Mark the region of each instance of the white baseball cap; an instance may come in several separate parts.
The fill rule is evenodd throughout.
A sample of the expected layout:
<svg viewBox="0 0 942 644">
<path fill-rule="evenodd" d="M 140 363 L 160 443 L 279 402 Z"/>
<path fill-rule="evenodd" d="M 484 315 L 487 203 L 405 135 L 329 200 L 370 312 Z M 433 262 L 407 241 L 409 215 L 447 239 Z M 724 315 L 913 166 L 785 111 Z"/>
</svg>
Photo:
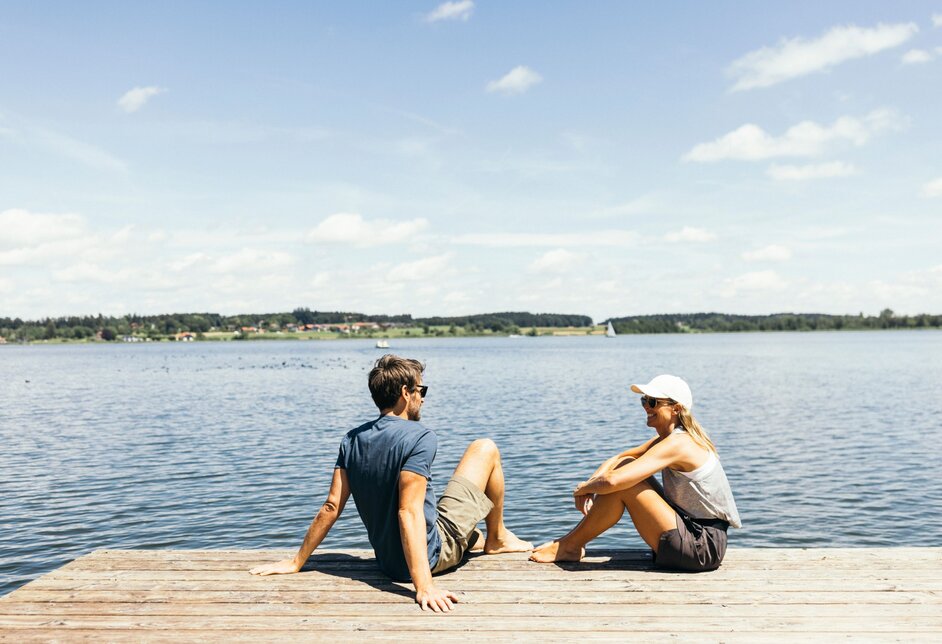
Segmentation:
<svg viewBox="0 0 942 644">
<path fill-rule="evenodd" d="M 664 374 L 655 377 L 649 383 L 641 385 L 633 383 L 630 388 L 634 392 L 656 398 L 669 399 L 674 400 L 688 410 L 692 409 L 693 399 L 690 388 L 684 380 L 676 376 Z"/>
</svg>

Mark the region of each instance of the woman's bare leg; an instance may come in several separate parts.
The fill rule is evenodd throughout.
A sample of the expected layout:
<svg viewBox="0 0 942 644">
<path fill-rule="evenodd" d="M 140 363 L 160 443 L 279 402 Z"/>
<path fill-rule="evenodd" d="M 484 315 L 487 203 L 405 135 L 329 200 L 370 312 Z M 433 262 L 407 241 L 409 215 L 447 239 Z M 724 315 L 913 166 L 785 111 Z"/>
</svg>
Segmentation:
<svg viewBox="0 0 942 644">
<path fill-rule="evenodd" d="M 569 533 L 560 539 L 543 545 L 535 549 L 530 559 L 539 562 L 566 561 L 579 561 L 584 555 L 584 545 L 616 524 L 627 510 L 644 542 L 656 552 L 661 533 L 676 528 L 676 513 L 660 495 L 650 481 L 646 480 L 626 490 L 605 495 L 597 495 L 589 512 Z"/>
</svg>

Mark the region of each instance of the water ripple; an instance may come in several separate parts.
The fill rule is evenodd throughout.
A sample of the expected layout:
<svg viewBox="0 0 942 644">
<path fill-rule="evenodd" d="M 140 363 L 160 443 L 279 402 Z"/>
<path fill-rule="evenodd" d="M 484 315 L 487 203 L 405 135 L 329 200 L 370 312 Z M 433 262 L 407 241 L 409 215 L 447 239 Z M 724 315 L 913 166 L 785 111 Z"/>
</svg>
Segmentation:
<svg viewBox="0 0 942 644">
<path fill-rule="evenodd" d="M 431 386 L 422 419 L 438 432 L 440 445 L 433 483 L 439 492 L 470 439 L 492 436 L 501 448 L 507 485 L 506 520 L 520 534 L 537 542 L 561 534 L 579 519 L 568 492 L 608 456 L 649 438 L 636 397 L 627 392 L 628 385 L 662 372 L 682 374 L 694 388 L 697 415 L 717 443 L 746 526 L 730 535 L 734 546 L 839 546 L 942 545 L 942 524 L 926 519 L 942 513 L 942 488 L 934 471 L 942 454 L 942 332 L 705 335 L 664 337 L 402 340 L 395 350 L 427 362 L 426 382 Z M 326 493 L 341 434 L 376 414 L 365 386 L 367 372 L 379 353 L 367 341 L 125 345 L 4 346 L 0 352 L 0 442 L 0 595 L 84 553 L 100 548 L 295 548 Z M 352 505 L 325 541 L 325 547 L 368 547 L 365 534 Z M 642 547 L 625 521 L 595 542 L 599 547 Z"/>
</svg>

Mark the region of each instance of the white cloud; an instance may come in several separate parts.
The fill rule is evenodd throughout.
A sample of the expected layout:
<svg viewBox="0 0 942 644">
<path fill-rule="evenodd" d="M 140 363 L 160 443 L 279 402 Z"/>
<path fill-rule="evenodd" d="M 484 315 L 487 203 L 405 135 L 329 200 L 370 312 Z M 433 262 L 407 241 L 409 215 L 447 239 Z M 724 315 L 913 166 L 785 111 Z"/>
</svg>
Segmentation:
<svg viewBox="0 0 942 644">
<path fill-rule="evenodd" d="M 391 268 L 387 274 L 387 281 L 418 281 L 427 280 L 433 276 L 439 276 L 448 271 L 452 253 L 447 253 L 439 255 L 401 263 Z"/>
<path fill-rule="evenodd" d="M 649 194 L 615 205 L 603 208 L 595 213 L 601 217 L 611 217 L 625 215 L 648 214 L 659 209 L 661 205 L 658 199 Z"/>
<path fill-rule="evenodd" d="M 236 252 L 218 258 L 210 264 L 209 271 L 213 273 L 256 273 L 288 266 L 294 263 L 294 258 L 291 254 L 281 251 L 272 251 L 244 248 Z"/>
<path fill-rule="evenodd" d="M 204 253 L 196 252 L 168 263 L 168 267 L 175 272 L 179 272 L 191 269 L 198 265 L 207 262 L 208 258 Z"/>
<path fill-rule="evenodd" d="M 902 63 L 907 64 L 916 64 L 929 62 L 932 58 L 932 54 L 926 50 L 914 49 L 904 53 L 901 59 Z"/>
<path fill-rule="evenodd" d="M 118 99 L 117 104 L 124 112 L 129 113 L 135 112 L 142 108 L 151 98 L 162 93 L 166 92 L 166 89 L 155 86 L 149 86 L 145 87 L 136 87 L 130 90 Z"/>
<path fill-rule="evenodd" d="M 695 242 L 697 243 L 708 242 L 716 239 L 716 235 L 701 228 L 685 226 L 681 230 L 669 233 L 666 235 L 665 239 L 670 242 Z"/>
<path fill-rule="evenodd" d="M 34 213 L 24 209 L 8 209 L 0 213 L 0 247 L 29 246 L 51 241 L 77 237 L 85 233 L 85 220 L 79 215 L 71 213 L 59 214 Z"/>
<path fill-rule="evenodd" d="M 573 270 L 582 259 L 580 255 L 562 248 L 558 248 L 547 252 L 538 258 L 529 265 L 528 270 L 535 273 L 565 273 Z"/>
<path fill-rule="evenodd" d="M 742 292 L 769 291 L 781 291 L 787 287 L 787 282 L 775 271 L 768 270 L 747 273 L 725 280 L 719 294 L 724 297 L 733 297 Z"/>
<path fill-rule="evenodd" d="M 36 127 L 32 132 L 33 137 L 41 145 L 63 156 L 68 157 L 92 168 L 122 173 L 127 172 L 128 168 L 125 162 L 108 152 L 96 146 L 57 132 Z"/>
<path fill-rule="evenodd" d="M 452 242 L 461 245 L 468 245 L 492 247 L 573 247 L 593 246 L 604 247 L 623 247 L 632 245 L 636 239 L 636 233 L 619 229 L 587 233 L 513 233 L 467 234 L 451 238 Z"/>
<path fill-rule="evenodd" d="M 924 197 L 942 197 L 942 177 L 930 181 L 923 186 L 922 193 Z"/>
<path fill-rule="evenodd" d="M 471 17 L 474 8 L 474 4 L 473 0 L 456 0 L 442 3 L 425 16 L 425 21 L 431 23 L 446 20 L 457 20 L 466 21 Z"/>
<path fill-rule="evenodd" d="M 498 80 L 489 82 L 486 88 L 487 92 L 498 92 L 509 95 L 522 93 L 527 91 L 531 87 L 539 83 L 543 80 L 541 75 L 525 66 L 517 66 Z"/>
<path fill-rule="evenodd" d="M 399 222 L 380 219 L 374 220 L 366 220 L 358 213 L 336 213 L 329 216 L 308 232 L 307 237 L 308 242 L 318 242 L 348 244 L 364 247 L 404 242 L 423 232 L 428 226 L 428 220 L 421 218 Z"/>
<path fill-rule="evenodd" d="M 942 27 L 942 14 L 933 14 L 931 18 L 934 27 Z"/>
<path fill-rule="evenodd" d="M 88 262 L 83 262 L 60 270 L 53 271 L 52 275 L 56 281 L 72 283 L 79 282 L 94 282 L 106 284 L 121 281 L 124 277 L 121 273 L 109 270 Z"/>
<path fill-rule="evenodd" d="M 467 303 L 471 301 L 471 299 L 469 295 L 463 291 L 453 291 L 446 294 L 442 299 L 442 302 L 453 305 L 458 305 Z"/>
<path fill-rule="evenodd" d="M 799 166 L 774 164 L 768 168 L 766 174 L 773 179 L 781 181 L 786 180 L 798 181 L 814 179 L 851 176 L 857 172 L 852 164 L 838 161 L 819 164 L 812 164 Z"/>
<path fill-rule="evenodd" d="M 858 146 L 865 144 L 872 136 L 885 130 L 903 128 L 904 120 L 892 110 L 883 109 L 873 111 L 862 117 L 842 116 L 829 126 L 819 124 L 812 121 L 803 121 L 791 127 L 780 137 L 774 137 L 755 124 L 746 124 L 710 142 L 698 144 L 682 157 L 684 161 L 703 162 L 712 162 L 731 159 L 752 161 L 778 157 L 807 157 L 821 155 L 831 143 L 848 142 Z"/>
<path fill-rule="evenodd" d="M 801 38 L 783 39 L 776 47 L 765 47 L 747 54 L 733 62 L 727 70 L 728 74 L 737 79 L 731 91 L 737 91 L 771 86 L 793 78 L 827 70 L 846 61 L 871 55 L 901 45 L 919 31 L 915 23 L 880 24 L 873 28 L 861 28 L 853 25 L 835 27 L 816 39 L 808 40 Z"/>
<path fill-rule="evenodd" d="M 15 285 L 13 281 L 7 278 L 0 277 L 0 293 L 13 292 L 15 287 Z"/>
<path fill-rule="evenodd" d="M 775 244 L 773 244 L 755 250 L 743 252 L 742 257 L 744 260 L 752 262 L 757 261 L 784 261 L 790 259 L 792 255 L 790 248 Z"/>
</svg>

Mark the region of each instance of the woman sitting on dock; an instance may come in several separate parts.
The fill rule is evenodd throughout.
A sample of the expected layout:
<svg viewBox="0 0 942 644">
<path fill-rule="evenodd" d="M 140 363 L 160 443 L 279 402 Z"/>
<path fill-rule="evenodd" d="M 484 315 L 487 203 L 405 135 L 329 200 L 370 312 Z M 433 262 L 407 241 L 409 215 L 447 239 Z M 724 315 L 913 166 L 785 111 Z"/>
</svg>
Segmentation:
<svg viewBox="0 0 942 644">
<path fill-rule="evenodd" d="M 577 486 L 573 493 L 576 506 L 584 516 L 578 525 L 561 539 L 547 543 L 534 550 L 530 559 L 537 562 L 578 561 L 584 556 L 587 543 L 617 523 L 626 509 L 641 537 L 653 551 L 657 566 L 692 571 L 713 570 L 720 566 L 726 550 L 728 526 L 741 527 L 739 515 L 724 471 L 712 442 L 691 413 L 693 401 L 689 385 L 679 377 L 661 374 L 645 385 L 632 385 L 630 390 L 642 394 L 641 403 L 647 415 L 647 425 L 656 430 L 657 436 L 604 462 L 588 480 Z M 663 488 L 652 475 L 662 471 Z"/>
</svg>

